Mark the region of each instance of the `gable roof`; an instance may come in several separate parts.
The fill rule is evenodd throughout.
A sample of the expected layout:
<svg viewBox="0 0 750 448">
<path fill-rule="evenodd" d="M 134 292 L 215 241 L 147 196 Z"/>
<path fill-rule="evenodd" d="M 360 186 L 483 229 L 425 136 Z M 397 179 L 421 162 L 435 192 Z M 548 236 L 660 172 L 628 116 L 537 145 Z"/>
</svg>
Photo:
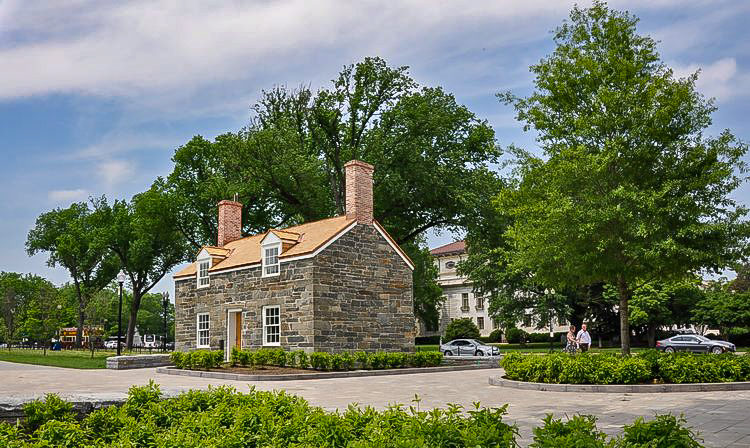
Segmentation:
<svg viewBox="0 0 750 448">
<path fill-rule="evenodd" d="M 283 241 L 292 241 L 296 243 L 278 257 L 282 260 L 294 257 L 308 255 L 314 252 L 336 237 L 356 224 L 356 219 L 349 219 L 344 215 L 290 227 L 282 230 L 272 229 L 267 232 L 239 239 L 226 244 L 223 248 L 215 248 L 229 252 L 224 259 L 215 263 L 208 272 L 214 272 L 243 267 L 261 263 L 261 242 L 269 233 L 273 233 Z M 174 275 L 175 278 L 191 276 L 196 275 L 196 263 L 192 263 Z"/>
<path fill-rule="evenodd" d="M 466 252 L 466 244 L 464 240 L 461 240 L 438 247 L 430 250 L 430 254 L 434 256 L 442 256 L 456 254 L 461 254 Z"/>
</svg>

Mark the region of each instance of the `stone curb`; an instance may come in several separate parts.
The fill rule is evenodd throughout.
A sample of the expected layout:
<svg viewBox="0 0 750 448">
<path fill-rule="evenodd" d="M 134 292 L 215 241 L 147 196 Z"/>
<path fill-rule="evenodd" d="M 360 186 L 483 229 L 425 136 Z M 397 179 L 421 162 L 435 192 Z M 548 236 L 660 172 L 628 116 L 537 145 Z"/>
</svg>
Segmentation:
<svg viewBox="0 0 750 448">
<path fill-rule="evenodd" d="M 579 384 L 556 384 L 527 382 L 510 380 L 499 376 L 489 377 L 489 384 L 493 386 L 505 387 L 526 390 L 531 390 L 557 392 L 615 393 L 658 393 L 681 392 L 698 392 L 731 391 L 750 390 L 750 382 L 704 383 L 676 384 L 647 384 L 625 385 L 601 385 Z"/>
<path fill-rule="evenodd" d="M 499 368 L 494 364 L 487 364 L 435 367 L 390 369 L 382 370 L 361 370 L 341 372 L 326 372 L 302 374 L 262 375 L 241 374 L 177 369 L 173 367 L 163 367 L 157 368 L 157 373 L 195 377 L 241 381 L 286 381 L 343 378 L 375 376 L 381 376 L 447 372 L 469 370 L 486 369 Z"/>
</svg>

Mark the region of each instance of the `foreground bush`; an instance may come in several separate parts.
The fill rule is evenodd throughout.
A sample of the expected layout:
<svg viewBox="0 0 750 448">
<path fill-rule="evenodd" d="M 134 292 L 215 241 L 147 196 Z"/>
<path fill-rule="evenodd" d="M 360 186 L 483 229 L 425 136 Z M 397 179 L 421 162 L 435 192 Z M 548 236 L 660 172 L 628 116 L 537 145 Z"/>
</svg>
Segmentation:
<svg viewBox="0 0 750 448">
<path fill-rule="evenodd" d="M 97 410 L 80 421 L 76 420 L 68 405 L 52 394 L 26 406 L 27 419 L 34 417 L 34 424 L 20 425 L 0 424 L 0 446 L 9 448 L 32 447 L 185 447 L 408 448 L 448 447 L 453 448 L 498 447 L 517 447 L 518 428 L 504 422 L 507 405 L 499 408 L 482 408 L 478 405 L 467 411 L 456 405 L 422 412 L 416 407 L 392 406 L 383 411 L 350 406 L 343 412 L 328 412 L 310 405 L 304 399 L 278 391 L 270 392 L 251 390 L 245 395 L 225 386 L 203 391 L 189 391 L 171 399 L 163 399 L 159 387 L 152 382 L 147 386 L 131 387 L 126 404 Z M 647 422 L 640 419 L 625 427 L 622 436 L 608 440 L 596 427 L 594 417 L 576 416 L 566 422 L 548 416 L 541 427 L 534 429 L 534 447 L 609 447 L 690 448 L 701 447 L 692 431 L 684 426 L 684 419 L 666 415 Z"/>
<path fill-rule="evenodd" d="M 648 351 L 636 356 L 624 356 L 612 354 L 586 354 L 572 355 L 561 353 L 546 355 L 522 355 L 518 353 L 512 353 L 505 356 L 501 363 L 508 379 L 531 382 L 576 384 L 605 384 L 675 383 L 750 381 L 750 355 L 739 356 L 731 354 L 711 355 L 684 353 L 666 354 L 655 351 Z"/>
<path fill-rule="evenodd" d="M 552 415 L 547 415 L 543 421 L 545 425 L 533 429 L 534 441 L 529 448 L 559 448 L 563 447 L 612 448 L 699 448 L 703 446 L 694 432 L 689 428 L 685 426 L 686 422 L 683 416 L 677 417 L 670 415 L 657 415 L 652 421 L 646 421 L 641 417 L 637 418 L 631 425 L 625 425 L 621 436 L 608 440 L 606 434 L 596 428 L 596 417 L 585 415 L 576 415 L 564 422 L 560 419 L 554 419 Z"/>
</svg>

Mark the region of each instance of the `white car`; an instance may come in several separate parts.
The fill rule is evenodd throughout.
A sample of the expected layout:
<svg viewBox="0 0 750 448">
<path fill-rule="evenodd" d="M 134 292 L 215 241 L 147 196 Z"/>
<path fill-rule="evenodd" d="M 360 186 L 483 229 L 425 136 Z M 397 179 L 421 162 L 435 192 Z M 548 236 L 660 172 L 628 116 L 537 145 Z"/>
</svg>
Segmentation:
<svg viewBox="0 0 750 448">
<path fill-rule="evenodd" d="M 115 340 L 107 340 L 106 342 L 105 340 L 104 347 L 107 349 L 117 350 L 117 341 Z M 121 347 L 124 347 L 126 345 L 124 344 L 126 343 L 122 342 L 120 343 Z"/>
</svg>

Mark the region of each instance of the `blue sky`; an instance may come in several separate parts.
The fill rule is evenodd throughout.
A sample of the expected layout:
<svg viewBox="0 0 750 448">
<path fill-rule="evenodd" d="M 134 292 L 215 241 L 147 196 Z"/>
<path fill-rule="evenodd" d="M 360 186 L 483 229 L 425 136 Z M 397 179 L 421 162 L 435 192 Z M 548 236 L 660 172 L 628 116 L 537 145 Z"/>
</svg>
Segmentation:
<svg viewBox="0 0 750 448">
<path fill-rule="evenodd" d="M 68 279 L 66 272 L 47 268 L 44 255 L 28 258 L 23 247 L 26 236 L 39 213 L 96 195 L 125 199 L 147 188 L 155 177 L 170 173 L 172 151 L 198 133 L 208 138 L 243 127 L 259 92 L 277 84 L 323 86 L 344 66 L 368 56 L 382 56 L 392 65 L 409 65 L 414 78 L 424 85 L 440 85 L 494 126 L 500 145 L 513 143 L 534 150 L 534 136 L 523 132 L 510 109 L 497 102 L 494 94 L 506 90 L 528 94 L 533 84 L 527 67 L 552 51 L 551 31 L 567 17 L 572 1 L 375 1 L 347 2 L 294 0 L 243 2 L 171 2 L 149 1 L 94 2 L 82 0 L 59 2 L 0 0 L 0 175 L 4 181 L 0 193 L 0 271 L 33 272 L 60 284 Z M 728 127 L 744 140 L 750 139 L 750 1 L 635 0 L 609 2 L 612 7 L 629 10 L 641 18 L 639 31 L 657 39 L 663 60 L 682 76 L 701 69 L 698 87 L 704 94 L 716 98 L 718 107 L 711 134 Z M 430 235 L 432 246 L 451 241 L 451 234 Z M 741 202 L 750 205 L 750 191 L 746 185 L 737 194 Z M 167 278 L 155 290 L 172 289 Z"/>
</svg>

